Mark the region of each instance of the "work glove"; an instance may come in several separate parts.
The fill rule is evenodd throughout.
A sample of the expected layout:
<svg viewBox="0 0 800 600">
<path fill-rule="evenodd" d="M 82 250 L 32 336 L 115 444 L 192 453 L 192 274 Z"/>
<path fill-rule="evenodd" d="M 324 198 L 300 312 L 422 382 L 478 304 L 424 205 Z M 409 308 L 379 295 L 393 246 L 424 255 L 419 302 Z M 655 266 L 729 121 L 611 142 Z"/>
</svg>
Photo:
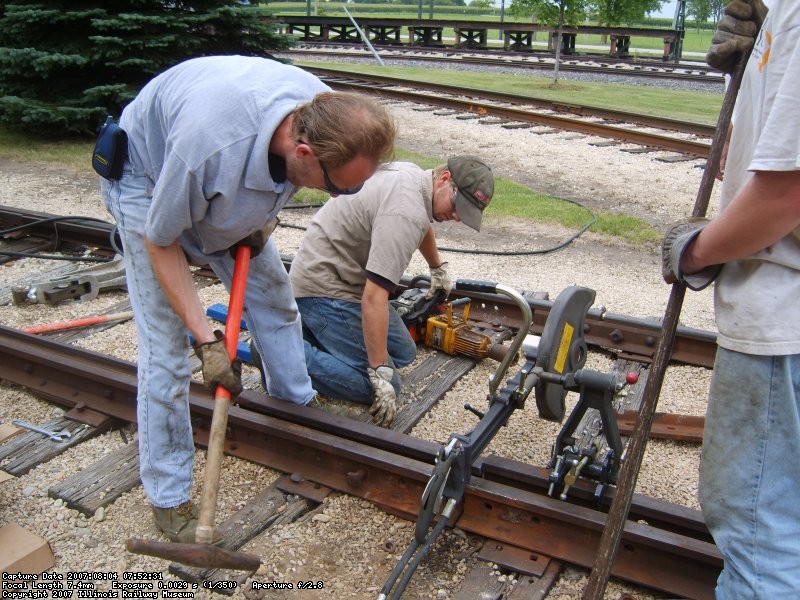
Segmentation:
<svg viewBox="0 0 800 600">
<path fill-rule="evenodd" d="M 725 13 L 719 22 L 706 57 L 706 62 L 712 67 L 726 73 L 732 73 L 741 55 L 747 52 L 753 47 L 755 38 L 768 10 L 761 0 L 734 0 L 725 7 Z"/>
<path fill-rule="evenodd" d="M 374 417 L 376 423 L 384 427 L 389 427 L 393 421 L 397 411 L 397 396 L 392 381 L 394 373 L 394 369 L 387 365 L 382 365 L 374 369 L 368 366 L 367 372 L 374 394 L 374 400 L 369 410 L 370 414 Z"/>
<path fill-rule="evenodd" d="M 229 251 L 232 257 L 236 258 L 236 247 L 244 245 L 251 247 L 251 258 L 258 256 L 266 244 L 271 234 L 277 228 L 279 221 L 277 216 L 263 227 L 253 232 L 232 246 Z"/>
<path fill-rule="evenodd" d="M 672 284 L 678 282 L 695 291 L 701 290 L 711 284 L 721 270 L 722 265 L 712 265 L 696 273 L 688 275 L 682 273 L 680 266 L 682 258 L 686 251 L 710 220 L 703 218 L 693 218 L 685 221 L 678 222 L 669 229 L 662 242 L 662 275 L 666 283 Z"/>
<path fill-rule="evenodd" d="M 216 341 L 193 345 L 194 351 L 201 361 L 204 384 L 213 390 L 219 385 L 229 391 L 232 397 L 236 397 L 242 392 L 241 373 L 241 362 L 237 359 L 231 362 L 226 346 L 223 333 L 218 330 L 214 330 Z"/>
<path fill-rule="evenodd" d="M 432 298 L 435 294 L 437 290 L 441 289 L 445 292 L 444 297 L 446 298 L 449 294 L 453 286 L 452 282 L 447 271 L 448 262 L 444 262 L 438 267 L 430 269 L 431 282 L 430 287 L 425 297 L 428 299 Z"/>
</svg>

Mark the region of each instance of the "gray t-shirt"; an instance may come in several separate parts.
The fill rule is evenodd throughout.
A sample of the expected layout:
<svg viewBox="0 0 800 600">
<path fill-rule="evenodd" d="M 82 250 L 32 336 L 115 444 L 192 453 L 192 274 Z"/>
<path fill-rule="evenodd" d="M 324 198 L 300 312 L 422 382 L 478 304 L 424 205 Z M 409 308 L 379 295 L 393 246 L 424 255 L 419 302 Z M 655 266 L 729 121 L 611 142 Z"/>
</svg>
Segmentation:
<svg viewBox="0 0 800 600">
<path fill-rule="evenodd" d="M 397 285 L 429 227 L 432 219 L 432 171 L 422 169 L 412 163 L 395 162 L 386 165 L 368 180 L 359 193 L 330 199 L 316 214 L 310 224 L 291 266 L 290 275 L 296 297 L 327 297 L 360 302 L 366 280 L 366 270 Z"/>
<path fill-rule="evenodd" d="M 800 91 L 800 7 L 797 2 L 781 2 L 771 7 L 754 48 L 737 98 L 733 118 L 733 136 L 729 150 L 721 193 L 721 208 L 725 209 L 753 175 L 753 171 L 800 171 L 800 113 L 797 102 Z M 726 263 L 715 285 L 715 306 L 719 345 L 729 350 L 756 355 L 800 354 L 800 227 L 777 242 L 747 258 Z M 766 204 L 773 199 L 766 197 L 761 200 Z"/>
<path fill-rule="evenodd" d="M 135 173 L 146 175 L 152 182 L 152 201 L 148 211 L 145 233 L 154 244 L 167 246 L 180 237 L 182 247 L 194 261 L 203 264 L 205 256 L 224 251 L 273 218 L 291 197 L 295 186 L 269 171 L 268 148 L 275 129 L 296 106 L 309 100 L 316 94 L 330 89 L 315 77 L 297 68 L 264 58 L 236 56 L 216 56 L 188 60 L 173 67 L 153 79 L 124 110 L 120 122 L 129 137 L 130 166 Z"/>
</svg>

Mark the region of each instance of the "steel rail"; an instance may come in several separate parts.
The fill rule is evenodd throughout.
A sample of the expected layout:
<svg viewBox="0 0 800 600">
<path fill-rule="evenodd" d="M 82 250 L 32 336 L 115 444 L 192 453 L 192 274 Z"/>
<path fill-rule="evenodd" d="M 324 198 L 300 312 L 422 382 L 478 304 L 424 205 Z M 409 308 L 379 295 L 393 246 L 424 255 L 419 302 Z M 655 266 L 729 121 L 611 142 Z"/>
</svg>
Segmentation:
<svg viewBox="0 0 800 600">
<path fill-rule="evenodd" d="M 388 60 L 411 61 L 456 64 L 471 64 L 493 67 L 511 67 L 536 70 L 555 71 L 554 54 L 534 51 L 529 53 L 482 50 L 463 48 L 458 50 L 452 49 L 411 47 L 401 50 L 396 47 L 376 45 L 376 49 L 381 51 L 381 57 Z M 665 79 L 683 81 L 695 81 L 703 83 L 724 85 L 724 75 L 717 73 L 709 74 L 708 70 L 691 66 L 680 66 L 651 59 L 639 59 L 637 63 L 620 59 L 613 60 L 606 56 L 563 56 L 559 64 L 559 71 L 607 75 L 629 76 L 637 78 Z M 280 52 L 280 55 L 322 56 L 353 59 L 355 57 L 373 60 L 371 56 L 362 52 L 325 50 L 324 46 L 334 44 L 330 42 L 325 43 L 306 41 L 307 49 L 295 48 Z M 595 65 L 574 64 L 580 61 L 607 64 Z M 352 44 L 340 43 L 339 48 L 352 48 Z M 692 73 L 687 71 L 704 71 L 701 73 Z"/>
<path fill-rule="evenodd" d="M 231 407 L 225 452 L 284 472 L 299 473 L 306 479 L 373 502 L 391 513 L 413 521 L 419 512 L 419 502 L 439 445 L 306 407 L 298 407 L 247 391 L 240 398 L 240 405 Z M 606 519 L 605 513 L 486 478 L 474 477 L 452 525 L 473 533 L 586 567 L 591 565 Z M 132 363 L 0 326 L 0 379 L 16 384 L 61 405 L 97 411 L 130 422 L 135 422 L 136 367 Z M 614 576 L 685 598 L 712 599 L 714 584 L 722 563 L 715 546 L 707 540 L 707 533 L 691 537 L 629 520 L 623 534 L 623 548 L 614 565 Z M 190 405 L 196 444 L 206 444 L 214 403 L 208 391 L 199 383 L 191 384 Z M 480 470 L 491 471 L 488 457 L 480 464 Z M 509 479 L 509 461 L 499 461 L 505 468 L 504 478 Z M 261 413 L 243 408 L 241 404 L 261 407 Z"/>
<path fill-rule="evenodd" d="M 342 74 L 340 79 L 327 78 L 323 80 L 334 89 L 355 91 L 403 101 L 439 106 L 484 117 L 492 116 L 518 122 L 535 124 L 567 131 L 573 131 L 589 135 L 671 151 L 699 158 L 708 158 L 709 144 L 644 132 L 557 116 L 530 112 L 519 109 L 475 101 L 452 98 L 387 88 L 373 83 L 354 81 L 357 77 L 352 77 Z"/>
<path fill-rule="evenodd" d="M 566 113 L 588 117 L 595 117 L 615 121 L 712 138 L 716 126 L 689 122 L 684 122 L 668 118 L 617 110 L 528 97 L 518 94 L 506 93 L 427 82 L 409 81 L 394 77 L 350 72 L 338 69 L 330 69 L 322 67 L 304 67 L 304 69 L 322 78 L 348 78 L 366 81 L 381 85 L 388 84 L 410 87 L 417 89 L 451 94 L 457 96 L 468 96 L 487 101 L 505 102 L 520 106 L 533 106 L 561 113 Z"/>
<path fill-rule="evenodd" d="M 591 347 L 620 351 L 620 357 L 646 363 L 651 362 L 661 333 L 661 323 L 608 312 L 602 307 L 588 310 L 584 326 L 584 336 Z M 473 292 L 466 293 L 456 290 L 450 293 L 453 299 L 467 297 L 472 300 L 470 307 L 470 320 L 518 329 L 521 322 L 519 310 L 514 303 L 502 295 Z M 680 326 L 678 330 L 675 345 L 671 359 L 677 362 L 708 368 L 712 368 L 716 351 L 716 334 L 709 331 Z M 534 313 L 530 332 L 538 335 L 542 332 L 553 302 L 529 297 L 528 303 Z M 414 278 L 402 277 L 400 284 L 406 288 L 413 286 Z"/>
</svg>

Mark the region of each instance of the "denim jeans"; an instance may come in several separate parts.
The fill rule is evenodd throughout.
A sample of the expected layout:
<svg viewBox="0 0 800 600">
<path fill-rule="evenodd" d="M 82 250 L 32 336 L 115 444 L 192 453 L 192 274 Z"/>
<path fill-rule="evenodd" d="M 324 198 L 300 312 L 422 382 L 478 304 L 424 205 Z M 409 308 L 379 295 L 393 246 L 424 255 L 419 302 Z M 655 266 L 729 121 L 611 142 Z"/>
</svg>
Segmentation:
<svg viewBox="0 0 800 600">
<path fill-rule="evenodd" d="M 335 398 L 367 404 L 373 403 L 373 392 L 367 373 L 368 361 L 362 326 L 362 312 L 360 303 L 322 297 L 306 297 L 296 299 L 302 317 L 306 364 L 315 389 L 321 394 Z M 391 365 L 398 368 L 411 364 L 416 355 L 416 345 L 402 320 L 388 303 L 389 320 L 387 348 Z M 392 382 L 398 395 L 400 390 L 400 379 L 396 372 Z"/>
<path fill-rule="evenodd" d="M 116 220 L 122 238 L 128 291 L 135 318 L 138 346 L 138 372 L 137 413 L 141 480 L 152 505 L 161 508 L 175 507 L 190 499 L 194 453 L 194 446 L 189 414 L 188 393 L 191 376 L 187 328 L 173 310 L 162 290 L 154 272 L 144 242 L 144 227 L 151 199 L 152 183 L 147 177 L 126 171 L 120 181 L 111 182 L 101 178 L 101 190 L 107 208 Z M 270 394 L 297 404 L 309 403 L 315 394 L 305 368 L 301 326 L 287 273 L 274 243 L 270 240 L 262 252 L 251 261 L 246 292 L 244 317 L 265 364 Z M 215 259 L 209 264 L 229 290 L 235 261 L 227 254 Z"/>
<path fill-rule="evenodd" d="M 702 455 L 699 495 L 705 520 L 724 559 L 724 568 L 717 582 L 716 600 L 769 599 L 800 598 L 800 355 L 776 356 L 754 356 L 718 348 L 711 384 Z"/>
</svg>

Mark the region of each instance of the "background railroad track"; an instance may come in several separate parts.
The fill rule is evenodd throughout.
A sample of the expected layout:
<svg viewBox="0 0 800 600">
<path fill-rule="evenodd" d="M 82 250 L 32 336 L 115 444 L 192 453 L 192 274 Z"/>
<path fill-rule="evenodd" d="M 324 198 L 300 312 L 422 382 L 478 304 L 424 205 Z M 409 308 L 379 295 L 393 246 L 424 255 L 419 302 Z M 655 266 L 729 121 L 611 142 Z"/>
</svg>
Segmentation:
<svg viewBox="0 0 800 600">
<path fill-rule="evenodd" d="M 619 76 L 640 79 L 693 82 L 707 85 L 711 88 L 724 85 L 724 75 L 712 70 L 701 60 L 688 60 L 677 63 L 641 56 L 625 58 L 585 54 L 581 55 L 562 55 L 558 71 L 598 75 L 604 78 Z M 477 50 L 414 47 L 404 48 L 377 45 L 375 49 L 384 60 L 402 62 L 419 62 L 446 67 L 451 65 L 474 66 L 490 69 L 495 68 L 517 68 L 525 70 L 552 72 L 555 66 L 554 53 L 545 51 L 526 53 L 504 51 L 499 49 Z M 281 57 L 306 60 L 314 60 L 322 58 L 348 61 L 352 60 L 375 61 L 374 56 L 363 48 L 354 48 L 352 44 L 332 44 L 305 42 L 297 47 L 280 53 Z"/>
</svg>

